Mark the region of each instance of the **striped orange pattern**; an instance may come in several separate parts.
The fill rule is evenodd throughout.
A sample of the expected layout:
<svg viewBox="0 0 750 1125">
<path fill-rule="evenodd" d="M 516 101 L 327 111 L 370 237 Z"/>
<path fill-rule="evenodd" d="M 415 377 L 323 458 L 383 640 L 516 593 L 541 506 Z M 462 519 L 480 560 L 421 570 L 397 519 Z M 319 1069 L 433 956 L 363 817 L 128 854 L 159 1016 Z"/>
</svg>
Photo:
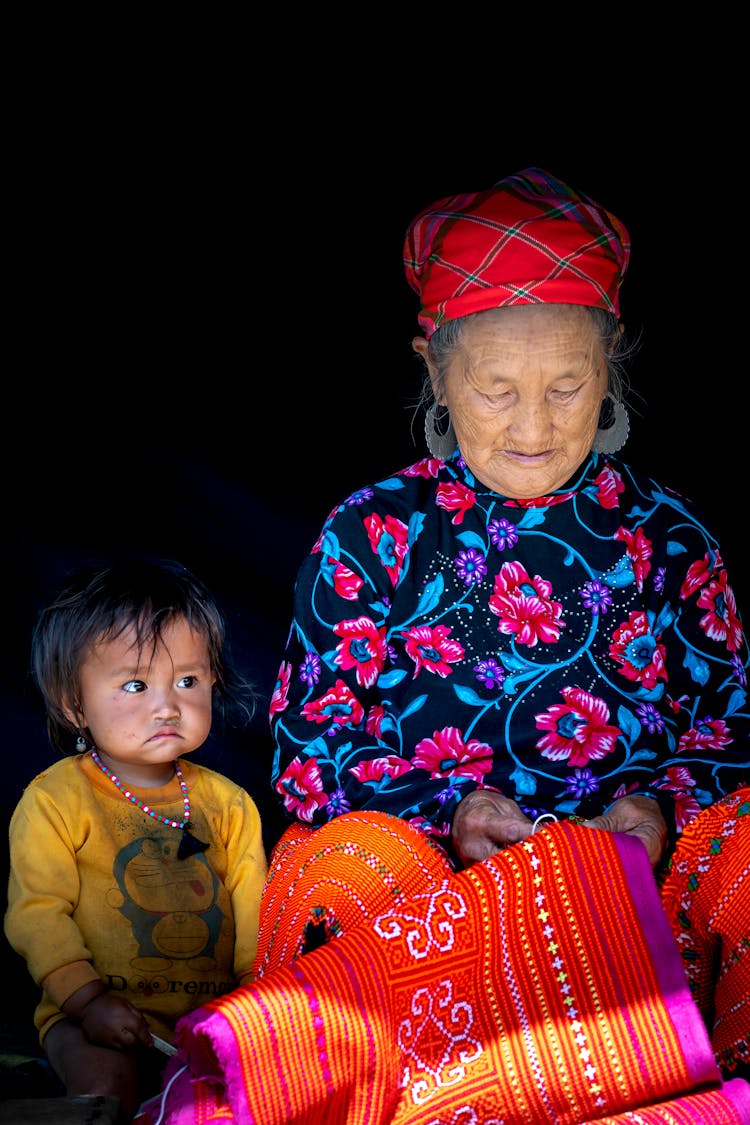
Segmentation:
<svg viewBox="0 0 750 1125">
<path fill-rule="evenodd" d="M 750 1121 L 750 1086 L 738 1078 L 723 1085 L 704 1023 L 692 997 L 643 847 L 637 841 L 568 823 L 553 823 L 522 843 L 460 873 L 448 872 L 432 846 L 404 822 L 358 814 L 356 825 L 343 816 L 312 833 L 292 834 L 273 858 L 264 920 L 271 922 L 270 900 L 285 917 L 283 928 L 262 942 L 259 957 L 269 968 L 259 980 L 193 1012 L 180 1025 L 180 1054 L 171 1071 L 187 1061 L 189 1069 L 176 1078 L 163 1107 L 165 1125 L 202 1125 L 214 1119 L 194 1107 L 224 1094 L 242 1125 L 315 1122 L 341 1125 L 582 1125 L 587 1122 L 679 1125 L 704 1121 L 737 1125 Z M 276 953 L 300 948 L 288 942 L 288 930 L 315 916 L 324 902 L 339 937 L 287 963 Z M 363 903 L 371 872 L 387 905 L 368 921 Z M 313 883 L 319 861 L 324 890 L 316 898 L 302 887 Z M 376 857 L 386 853 L 396 865 L 379 872 Z M 348 822 L 358 846 L 344 848 Z M 218 1073 L 223 1084 L 216 1089 L 207 1078 Z M 345 868 L 359 874 L 360 881 L 344 877 Z M 412 873 L 420 890 L 407 889 Z"/>
<path fill-rule="evenodd" d="M 693 997 L 711 1028 L 714 1052 L 726 1074 L 731 1075 L 739 1066 L 750 1067 L 750 787 L 745 787 L 700 814 L 684 830 L 662 889 L 662 902 L 671 920 Z"/>
</svg>

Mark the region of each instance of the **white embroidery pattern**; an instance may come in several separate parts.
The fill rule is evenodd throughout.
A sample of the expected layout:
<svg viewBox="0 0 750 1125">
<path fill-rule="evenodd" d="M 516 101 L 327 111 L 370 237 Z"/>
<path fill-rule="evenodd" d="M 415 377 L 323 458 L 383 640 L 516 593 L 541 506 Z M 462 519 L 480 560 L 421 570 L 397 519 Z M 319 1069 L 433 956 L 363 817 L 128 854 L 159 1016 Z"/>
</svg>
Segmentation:
<svg viewBox="0 0 750 1125">
<path fill-rule="evenodd" d="M 425 895 L 415 896 L 413 902 L 426 901 L 427 907 L 422 915 L 400 913 L 398 906 L 376 919 L 374 925 L 376 933 L 387 941 L 403 940 L 411 956 L 416 960 L 424 959 L 431 950 L 437 949 L 443 952 L 452 948 L 454 941 L 454 923 L 465 917 L 467 910 L 466 902 L 455 890 L 449 889 L 444 881 L 440 888 Z"/>
<path fill-rule="evenodd" d="M 413 1105 L 424 1104 L 438 1089 L 451 1087 L 466 1077 L 466 1065 L 477 1060 L 484 1053 L 481 1042 L 469 1034 L 474 1022 L 472 1006 L 465 1001 L 454 1000 L 451 980 L 442 980 L 432 996 L 426 988 L 418 988 L 411 999 L 411 1015 L 402 1020 L 398 1029 L 398 1044 L 406 1059 L 401 1086 L 408 1088 Z M 428 1045 L 430 1057 L 435 1055 L 435 1042 L 438 1037 L 444 1038 L 444 1050 L 433 1068 L 420 1055 L 420 1042 L 423 1038 Z M 419 1076 L 412 1078 L 413 1073 Z"/>
<path fill-rule="evenodd" d="M 480 1117 L 476 1109 L 471 1106 L 463 1106 L 455 1109 L 449 1118 L 436 1117 L 429 1120 L 425 1125 L 505 1125 L 505 1118 L 495 1117 Z"/>
</svg>

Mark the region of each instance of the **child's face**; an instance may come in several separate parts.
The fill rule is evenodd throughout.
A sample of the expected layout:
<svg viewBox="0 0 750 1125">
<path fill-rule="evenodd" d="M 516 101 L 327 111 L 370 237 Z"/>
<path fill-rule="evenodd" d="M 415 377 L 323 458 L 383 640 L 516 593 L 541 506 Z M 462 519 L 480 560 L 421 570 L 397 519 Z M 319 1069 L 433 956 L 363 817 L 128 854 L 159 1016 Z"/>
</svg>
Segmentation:
<svg viewBox="0 0 750 1125">
<path fill-rule="evenodd" d="M 72 716 L 77 726 L 88 728 L 93 742 L 107 765 L 133 784 L 160 778 L 165 764 L 198 748 L 208 737 L 212 718 L 212 688 L 215 678 L 211 670 L 206 640 L 191 629 L 183 618 L 164 628 L 162 641 L 154 651 L 149 643 L 139 654 L 132 628 L 115 639 L 98 643 L 82 664 L 80 671 L 81 710 Z"/>
</svg>

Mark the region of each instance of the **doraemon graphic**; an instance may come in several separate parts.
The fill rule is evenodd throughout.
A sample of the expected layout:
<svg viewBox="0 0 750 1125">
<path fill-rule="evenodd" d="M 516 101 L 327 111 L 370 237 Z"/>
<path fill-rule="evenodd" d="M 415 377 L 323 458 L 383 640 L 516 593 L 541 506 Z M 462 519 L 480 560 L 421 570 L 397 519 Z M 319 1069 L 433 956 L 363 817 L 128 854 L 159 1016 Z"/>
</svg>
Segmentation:
<svg viewBox="0 0 750 1125">
<path fill-rule="evenodd" d="M 132 962 L 134 968 L 149 972 L 159 972 L 175 961 L 188 962 L 193 969 L 206 971 L 214 967 L 214 949 L 221 930 L 223 914 L 216 902 L 219 881 L 202 852 L 179 861 L 177 856 L 179 836 L 141 837 L 122 849 L 115 860 L 114 873 L 121 895 L 113 890 L 108 896 L 108 902 L 130 920 L 139 955 Z"/>
</svg>

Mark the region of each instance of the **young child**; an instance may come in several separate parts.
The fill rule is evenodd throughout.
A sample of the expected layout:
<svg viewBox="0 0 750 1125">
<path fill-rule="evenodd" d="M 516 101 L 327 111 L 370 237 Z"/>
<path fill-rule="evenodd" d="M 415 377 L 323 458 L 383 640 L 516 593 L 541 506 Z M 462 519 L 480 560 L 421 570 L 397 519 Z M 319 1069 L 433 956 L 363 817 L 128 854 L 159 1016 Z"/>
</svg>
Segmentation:
<svg viewBox="0 0 750 1125">
<path fill-rule="evenodd" d="M 249 717 L 255 702 L 251 687 L 233 670 L 225 650 L 225 621 L 203 584 L 183 566 L 171 561 L 130 560 L 75 574 L 37 619 L 32 638 L 32 670 L 45 702 L 50 741 L 67 756 L 35 777 L 24 791 L 10 821 L 10 873 L 5 933 L 43 992 L 34 1017 L 44 1051 L 69 1096 L 106 1095 L 119 1097 L 123 1122 L 131 1121 L 141 1101 L 157 1089 L 166 1054 L 176 1022 L 182 1015 L 248 979 L 257 945 L 260 895 L 268 867 L 257 805 L 241 787 L 214 770 L 184 760 L 208 739 L 213 708 L 240 705 Z"/>
</svg>

